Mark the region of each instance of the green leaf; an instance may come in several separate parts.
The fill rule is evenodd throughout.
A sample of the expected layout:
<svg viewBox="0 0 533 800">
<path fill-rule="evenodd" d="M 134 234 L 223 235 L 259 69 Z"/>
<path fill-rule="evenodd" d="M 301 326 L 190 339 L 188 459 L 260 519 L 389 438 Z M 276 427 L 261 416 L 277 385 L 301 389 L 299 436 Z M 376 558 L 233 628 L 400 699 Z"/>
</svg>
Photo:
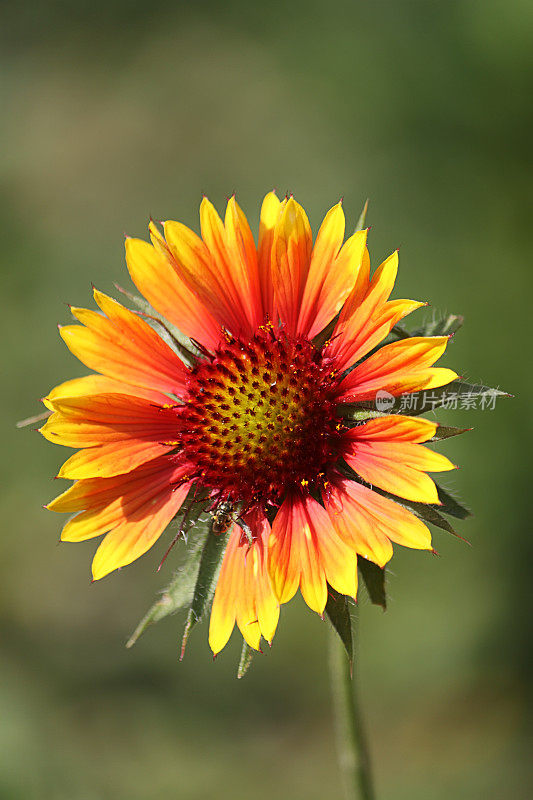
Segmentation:
<svg viewBox="0 0 533 800">
<path fill-rule="evenodd" d="M 227 543 L 227 530 L 216 535 L 213 531 L 213 520 L 210 525 L 206 540 L 201 554 L 198 572 L 184 632 L 180 660 L 183 658 L 190 633 L 196 624 L 201 620 L 211 604 L 214 594 Z"/>
<path fill-rule="evenodd" d="M 366 587 L 370 599 L 373 604 L 380 605 L 385 611 L 386 607 L 385 570 L 374 563 L 360 556 L 358 559 L 358 568 Z"/>
<path fill-rule="evenodd" d="M 353 649 L 352 622 L 350 614 L 349 602 L 347 597 L 335 591 L 332 587 L 328 586 L 328 597 L 325 611 L 334 629 L 338 635 L 346 651 L 351 665 L 353 661 Z"/>
<path fill-rule="evenodd" d="M 208 534 L 207 526 L 200 523 L 195 527 L 195 535 L 186 546 L 186 553 L 184 562 L 162 594 L 139 623 L 126 645 L 129 649 L 134 645 L 146 628 L 171 614 L 176 613 L 189 607 L 193 599 L 195 589 L 197 582 L 201 556 Z"/>
<path fill-rule="evenodd" d="M 237 678 L 240 679 L 245 675 L 249 668 L 252 662 L 254 651 L 247 643 L 244 639 L 237 673 Z"/>
</svg>

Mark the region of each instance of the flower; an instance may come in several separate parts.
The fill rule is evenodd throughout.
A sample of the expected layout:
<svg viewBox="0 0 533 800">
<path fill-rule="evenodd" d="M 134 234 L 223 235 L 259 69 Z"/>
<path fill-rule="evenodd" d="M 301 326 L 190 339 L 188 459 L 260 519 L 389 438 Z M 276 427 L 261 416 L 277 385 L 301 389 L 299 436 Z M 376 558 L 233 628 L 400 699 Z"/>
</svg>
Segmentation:
<svg viewBox="0 0 533 800">
<path fill-rule="evenodd" d="M 212 606 L 209 641 L 215 655 L 226 645 L 236 622 L 246 642 L 257 650 L 262 637 L 271 643 L 278 621 L 280 604 L 288 602 L 299 589 L 310 609 L 323 614 L 329 586 L 341 594 L 356 598 L 358 555 L 382 566 L 392 557 L 392 542 L 416 549 L 432 550 L 430 532 L 420 519 L 388 495 L 424 503 L 439 503 L 436 487 L 427 473 L 454 468 L 447 458 L 422 446 L 435 435 L 437 423 L 402 415 L 368 413 L 365 419 L 350 414 L 354 407 L 367 407 L 379 390 L 393 396 L 440 387 L 457 377 L 451 370 L 432 366 L 446 349 L 448 336 L 413 337 L 379 346 L 399 321 L 424 303 L 389 299 L 399 263 L 396 251 L 371 276 L 366 230 L 356 232 L 344 242 L 345 218 L 340 202 L 327 213 L 314 242 L 306 213 L 291 195 L 280 202 L 273 191 L 263 199 L 257 248 L 246 218 L 233 197 L 228 200 L 224 223 L 206 197 L 200 206 L 201 238 L 180 222 L 150 223 L 151 244 L 131 237 L 126 239 L 126 261 L 131 278 L 145 298 L 170 326 L 133 312 L 96 289 L 93 294 L 101 313 L 79 308 L 70 309 L 80 324 L 60 327 L 61 336 L 73 354 L 95 373 L 56 386 L 43 401 L 52 413 L 40 432 L 52 442 L 79 449 L 62 466 L 58 476 L 75 482 L 47 506 L 54 511 L 75 513 L 62 530 L 63 541 L 80 541 L 104 534 L 91 568 L 95 581 L 138 558 L 152 546 L 173 518 L 201 501 L 215 516 L 226 520 L 219 533 L 228 539 Z M 168 333 L 180 329 L 179 340 Z"/>
</svg>

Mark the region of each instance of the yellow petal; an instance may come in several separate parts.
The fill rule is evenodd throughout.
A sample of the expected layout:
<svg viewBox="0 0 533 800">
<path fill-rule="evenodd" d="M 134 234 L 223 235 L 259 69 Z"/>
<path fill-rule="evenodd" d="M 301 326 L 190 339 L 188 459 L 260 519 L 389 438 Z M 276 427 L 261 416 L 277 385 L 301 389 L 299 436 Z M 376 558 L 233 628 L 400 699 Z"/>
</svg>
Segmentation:
<svg viewBox="0 0 533 800">
<path fill-rule="evenodd" d="M 425 390 L 442 386 L 457 378 L 457 374 L 450 369 L 430 367 L 443 354 L 448 342 L 448 337 L 440 337 L 413 337 L 392 343 L 381 348 L 351 371 L 339 386 L 338 402 L 373 399 L 378 390 L 384 390 L 395 396 L 408 392 Z"/>
<path fill-rule="evenodd" d="M 143 398 L 161 405 L 168 403 L 168 396 L 154 390 L 135 386 L 97 374 L 93 374 L 78 378 L 69 380 L 53 388 L 43 400 L 47 408 L 54 411 L 54 401 L 62 398 L 98 394 L 125 394 Z"/>
<path fill-rule="evenodd" d="M 72 308 L 73 314 L 88 327 L 72 325 L 62 327 L 59 332 L 72 353 L 90 368 L 116 380 L 166 393 L 182 393 L 185 387 L 188 372 L 179 358 L 144 320 L 102 293 L 95 290 L 95 298 L 106 316 L 87 310 Z"/>
<path fill-rule="evenodd" d="M 261 209 L 260 216 L 258 247 L 258 266 L 264 313 L 272 320 L 274 316 L 272 270 L 271 265 L 274 231 L 283 207 L 286 203 L 285 199 L 281 204 L 274 191 L 265 196 Z"/>
<path fill-rule="evenodd" d="M 172 487 L 166 492 L 154 499 L 146 505 L 144 516 L 139 512 L 137 519 L 123 523 L 106 535 L 96 552 L 92 565 L 93 580 L 98 580 L 114 570 L 131 563 L 149 550 L 161 535 L 171 520 L 179 510 L 190 488 L 190 484 L 185 484 L 177 488 Z"/>
<path fill-rule="evenodd" d="M 196 295 L 179 276 L 169 252 L 157 250 L 153 245 L 138 239 L 127 238 L 125 243 L 126 261 L 131 278 L 141 293 L 155 309 L 186 335 L 193 338 L 209 349 L 214 349 L 219 344 L 221 335 L 221 326 L 212 316 Z"/>
<path fill-rule="evenodd" d="M 323 329 L 339 310 L 353 286 L 357 270 L 344 260 L 336 260 L 343 241 L 345 226 L 345 219 L 341 203 L 337 203 L 326 215 L 318 233 L 312 252 L 311 261 L 302 297 L 297 328 L 297 333 L 311 338 Z"/>
<path fill-rule="evenodd" d="M 275 228 L 272 249 L 272 275 L 274 294 L 274 304 L 276 311 L 289 334 L 295 333 L 304 289 L 309 270 L 312 248 L 312 236 L 308 219 L 302 207 L 291 196 L 283 209 Z"/>
</svg>

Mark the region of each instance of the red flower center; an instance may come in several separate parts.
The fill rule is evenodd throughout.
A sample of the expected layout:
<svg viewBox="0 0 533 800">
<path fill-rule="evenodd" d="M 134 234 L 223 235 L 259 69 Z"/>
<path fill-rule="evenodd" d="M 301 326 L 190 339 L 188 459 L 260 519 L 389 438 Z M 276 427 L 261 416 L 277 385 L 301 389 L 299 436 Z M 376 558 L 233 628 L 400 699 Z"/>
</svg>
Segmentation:
<svg viewBox="0 0 533 800">
<path fill-rule="evenodd" d="M 201 361 L 192 372 L 185 406 L 180 410 L 182 455 L 186 461 L 195 465 L 203 485 L 219 489 L 218 499 L 244 503 L 245 507 L 254 504 L 279 503 L 288 488 L 308 483 L 314 486 L 319 485 L 326 463 L 336 460 L 341 426 L 335 412 L 334 392 L 335 377 L 319 351 L 307 340 L 274 333 L 270 328 L 261 328 L 249 342 L 233 340 L 212 358 Z"/>
</svg>

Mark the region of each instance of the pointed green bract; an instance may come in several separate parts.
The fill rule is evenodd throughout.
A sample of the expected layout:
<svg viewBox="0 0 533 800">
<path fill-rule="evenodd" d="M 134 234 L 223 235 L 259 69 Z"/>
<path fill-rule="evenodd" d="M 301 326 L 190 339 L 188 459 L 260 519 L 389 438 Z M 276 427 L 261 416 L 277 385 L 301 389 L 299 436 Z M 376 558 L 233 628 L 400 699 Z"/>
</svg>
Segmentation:
<svg viewBox="0 0 533 800">
<path fill-rule="evenodd" d="M 367 211 L 368 211 L 369 199 L 367 198 L 362 209 L 361 213 L 355 226 L 354 233 L 356 233 L 364 229 L 366 219 Z"/>
<path fill-rule="evenodd" d="M 450 493 L 437 483 L 436 482 L 437 491 L 439 499 L 442 505 L 438 507 L 440 511 L 456 518 L 463 520 L 473 515 L 471 511 L 454 497 Z"/>
<path fill-rule="evenodd" d="M 370 599 L 372 603 L 381 606 L 385 611 L 387 604 L 386 598 L 385 575 L 385 569 L 380 567 L 376 564 L 362 557 L 358 557 L 358 568 L 366 587 Z"/>
<path fill-rule="evenodd" d="M 183 657 L 190 633 L 193 628 L 203 617 L 210 607 L 213 599 L 218 578 L 227 543 L 227 531 L 215 534 L 213 530 L 214 523 L 212 518 L 208 533 L 201 553 L 197 575 L 183 636 L 180 660 Z"/>
<path fill-rule="evenodd" d="M 472 428 L 464 428 L 449 426 L 438 425 L 437 429 L 434 436 L 428 441 L 437 441 L 442 440 L 469 432 L 473 430 Z"/>
<path fill-rule="evenodd" d="M 425 522 L 433 525 L 445 531 L 466 542 L 466 539 L 458 534 L 450 523 L 440 512 L 441 507 L 432 504 L 428 504 L 412 501 L 403 500 L 392 495 L 388 496 L 396 502 L 401 504 Z"/>
<path fill-rule="evenodd" d="M 328 597 L 325 611 L 335 631 L 339 637 L 345 649 L 351 665 L 353 661 L 353 649 L 352 622 L 350 614 L 349 602 L 347 597 L 335 591 L 332 587 L 328 586 Z"/>
<path fill-rule="evenodd" d="M 464 317 L 460 315 L 448 314 L 441 315 L 435 314 L 433 318 L 425 320 L 418 328 L 411 330 L 400 324 L 395 325 L 386 341 L 389 342 L 395 339 L 401 339 L 415 337 L 438 336 L 453 335 L 464 323 Z"/>
<path fill-rule="evenodd" d="M 254 651 L 247 643 L 244 639 L 237 673 L 237 678 L 240 679 L 245 675 L 251 665 L 253 659 Z"/>
<path fill-rule="evenodd" d="M 449 314 L 440 316 L 435 315 L 432 320 L 428 320 L 410 335 L 417 336 L 442 336 L 454 334 L 464 324 L 464 317 L 460 315 Z"/>
<path fill-rule="evenodd" d="M 207 524 L 197 523 L 193 537 L 187 547 L 185 561 L 172 580 L 162 593 L 160 598 L 155 602 L 140 622 L 125 646 L 129 648 L 133 646 L 147 627 L 159 621 L 167 616 L 189 608 L 192 602 L 197 581 L 201 557 L 208 533 Z"/>
</svg>

